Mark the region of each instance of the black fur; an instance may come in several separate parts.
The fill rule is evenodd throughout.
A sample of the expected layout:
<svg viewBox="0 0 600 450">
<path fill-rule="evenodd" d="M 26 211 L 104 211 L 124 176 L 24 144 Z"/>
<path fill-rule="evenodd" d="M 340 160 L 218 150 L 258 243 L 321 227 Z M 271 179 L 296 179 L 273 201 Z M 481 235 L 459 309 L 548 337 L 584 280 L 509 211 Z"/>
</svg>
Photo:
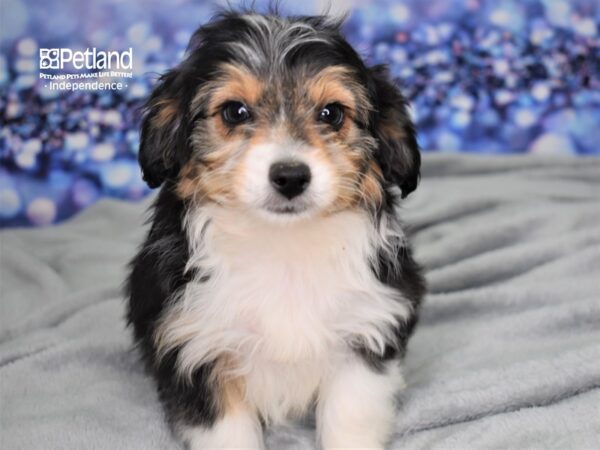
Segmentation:
<svg viewBox="0 0 600 450">
<path fill-rule="evenodd" d="M 199 86 L 212 78 L 218 65 L 236 58 L 224 44 L 243 40 L 248 26 L 238 13 L 225 13 L 216 20 L 200 28 L 192 37 L 186 58 L 179 66 L 162 76 L 147 104 L 142 127 L 139 159 L 144 178 L 150 187 L 163 186 L 153 208 L 152 225 L 145 242 L 131 264 L 131 272 L 127 282 L 128 309 L 127 318 L 144 359 L 157 382 L 160 397 L 170 421 L 177 424 L 211 426 L 219 415 L 214 396 L 214 387 L 209 384 L 211 365 L 205 365 L 194 371 L 191 382 L 181 381 L 176 375 L 175 364 L 179 349 L 173 350 L 161 359 L 157 358 L 153 337 L 161 315 L 172 298 L 194 275 L 184 271 L 189 257 L 187 240 L 182 223 L 187 205 L 174 192 L 180 168 L 191 158 L 189 136 L 194 123 L 203 112 L 191 112 L 189 103 Z M 360 124 L 377 138 L 379 145 L 375 155 L 384 175 L 385 202 L 381 209 L 390 213 L 396 202 L 395 186 L 399 188 L 403 198 L 415 189 L 419 178 L 420 158 L 414 130 L 406 109 L 406 101 L 381 67 L 368 69 L 357 54 L 339 33 L 339 27 L 322 17 L 302 17 L 293 19 L 311 24 L 326 38 L 328 43 L 312 43 L 299 46 L 288 56 L 287 63 L 291 69 L 297 64 L 319 68 L 335 64 L 351 65 L 369 91 L 374 108 L 368 123 Z M 382 282 L 398 290 L 413 306 L 415 314 L 406 322 L 399 322 L 395 331 L 396 341 L 388 344 L 383 355 L 378 355 L 358 345 L 354 348 L 374 369 L 383 370 L 386 361 L 404 355 L 407 342 L 416 322 L 420 301 L 424 291 L 424 281 L 408 247 L 404 247 L 394 262 L 382 253 L 375 271 Z M 172 101 L 176 109 L 167 127 L 157 128 L 153 122 L 163 101 Z M 400 271 L 391 269 L 399 262 Z M 400 142 L 397 138 L 398 134 L 405 137 Z"/>
<path fill-rule="evenodd" d="M 397 255 L 397 261 L 391 261 L 386 253 L 380 253 L 377 265 L 373 269 L 381 282 L 398 290 L 412 307 L 412 313 L 407 320 L 399 320 L 394 332 L 395 341 L 387 343 L 383 354 L 377 354 L 360 345 L 353 347 L 373 369 L 380 371 L 385 370 L 385 362 L 395 358 L 402 358 L 405 354 L 408 341 L 413 332 L 418 320 L 420 305 L 426 289 L 425 281 L 420 267 L 413 258 L 411 247 L 405 244 Z"/>
<path fill-rule="evenodd" d="M 173 185 L 167 184 L 162 189 L 154 204 L 151 229 L 144 244 L 131 264 L 131 272 L 127 284 L 127 294 L 129 298 L 129 306 L 127 314 L 128 323 L 133 327 L 134 336 L 149 370 L 153 373 L 156 380 L 160 399 L 163 403 L 169 421 L 174 424 L 198 425 L 202 424 L 208 426 L 214 422 L 218 414 L 213 397 L 213 391 L 207 381 L 212 367 L 202 366 L 193 373 L 191 382 L 175 376 L 175 365 L 179 349 L 171 350 L 164 358 L 157 359 L 153 338 L 159 318 L 174 293 L 178 291 L 191 279 L 194 274 L 185 272 L 185 265 L 188 259 L 188 244 L 181 222 L 186 205 L 173 193 Z"/>
</svg>

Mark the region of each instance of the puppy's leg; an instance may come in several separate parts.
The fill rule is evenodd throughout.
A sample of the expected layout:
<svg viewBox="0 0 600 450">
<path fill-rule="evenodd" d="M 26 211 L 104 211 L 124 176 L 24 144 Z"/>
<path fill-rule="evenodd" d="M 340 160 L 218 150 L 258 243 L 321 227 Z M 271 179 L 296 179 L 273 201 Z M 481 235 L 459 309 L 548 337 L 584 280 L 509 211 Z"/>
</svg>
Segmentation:
<svg viewBox="0 0 600 450">
<path fill-rule="evenodd" d="M 159 377 L 159 392 L 167 414 L 175 430 L 190 450 L 231 449 L 263 449 L 262 427 L 255 411 L 245 402 L 243 380 L 223 377 L 222 361 L 215 365 L 203 366 L 196 370 L 190 380 L 181 379 L 171 369 Z"/>
<path fill-rule="evenodd" d="M 399 370 L 398 361 L 390 361 L 380 371 L 370 367 L 357 356 L 344 361 L 336 367 L 320 388 L 317 410 L 317 433 L 323 450 L 352 448 L 369 449 L 383 449 L 392 431 L 396 416 L 395 393 L 405 385 Z"/>
</svg>

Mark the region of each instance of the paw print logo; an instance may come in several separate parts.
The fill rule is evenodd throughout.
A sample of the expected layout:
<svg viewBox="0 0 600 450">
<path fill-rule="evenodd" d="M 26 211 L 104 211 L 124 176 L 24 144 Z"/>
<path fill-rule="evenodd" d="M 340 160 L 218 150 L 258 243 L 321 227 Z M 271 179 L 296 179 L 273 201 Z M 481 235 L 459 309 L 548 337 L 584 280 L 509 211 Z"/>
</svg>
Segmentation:
<svg viewBox="0 0 600 450">
<path fill-rule="evenodd" d="M 60 69 L 59 56 L 59 49 L 46 49 L 40 48 L 40 69 Z"/>
</svg>

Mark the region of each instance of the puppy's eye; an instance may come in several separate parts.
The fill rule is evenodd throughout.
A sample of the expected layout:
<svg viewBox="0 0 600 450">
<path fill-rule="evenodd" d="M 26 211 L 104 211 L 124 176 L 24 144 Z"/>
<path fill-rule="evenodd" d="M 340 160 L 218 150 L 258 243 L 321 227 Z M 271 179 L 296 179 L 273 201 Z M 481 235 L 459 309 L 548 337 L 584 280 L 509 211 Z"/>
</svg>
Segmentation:
<svg viewBox="0 0 600 450">
<path fill-rule="evenodd" d="M 225 123 L 232 125 L 236 125 L 246 121 L 250 119 L 250 113 L 247 107 L 243 103 L 235 101 L 231 101 L 224 104 L 222 108 L 221 113 L 223 119 Z"/>
<path fill-rule="evenodd" d="M 336 103 L 332 103 L 325 106 L 319 113 L 318 120 L 328 124 L 335 128 L 339 128 L 342 124 L 344 120 L 344 109 L 340 104 Z"/>
</svg>

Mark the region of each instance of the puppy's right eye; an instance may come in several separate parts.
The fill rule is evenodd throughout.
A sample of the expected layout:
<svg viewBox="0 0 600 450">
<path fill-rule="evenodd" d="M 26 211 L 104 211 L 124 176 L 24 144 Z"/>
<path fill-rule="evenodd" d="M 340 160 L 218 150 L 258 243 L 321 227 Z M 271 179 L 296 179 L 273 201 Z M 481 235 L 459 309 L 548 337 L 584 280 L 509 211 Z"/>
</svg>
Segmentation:
<svg viewBox="0 0 600 450">
<path fill-rule="evenodd" d="M 343 123 L 344 119 L 344 110 L 342 106 L 338 103 L 330 103 L 325 106 L 319 113 L 318 120 L 322 122 L 326 123 L 330 125 L 335 129 L 339 129 Z"/>
<path fill-rule="evenodd" d="M 224 122 L 231 125 L 236 125 L 246 121 L 250 119 L 251 115 L 248 109 L 243 103 L 236 101 L 231 101 L 224 104 L 221 111 L 221 115 Z"/>
</svg>

